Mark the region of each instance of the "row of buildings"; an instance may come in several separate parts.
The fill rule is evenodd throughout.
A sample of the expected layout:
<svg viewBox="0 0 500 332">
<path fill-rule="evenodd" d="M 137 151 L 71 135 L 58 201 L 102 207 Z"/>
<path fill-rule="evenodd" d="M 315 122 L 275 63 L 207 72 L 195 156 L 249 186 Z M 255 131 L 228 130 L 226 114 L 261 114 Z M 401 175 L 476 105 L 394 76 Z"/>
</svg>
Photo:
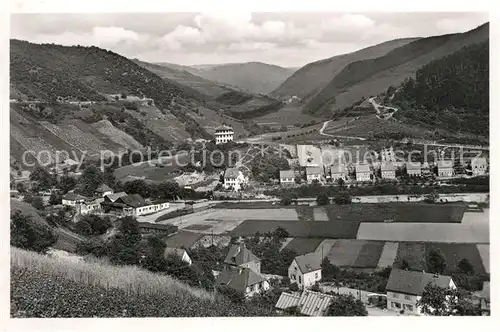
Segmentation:
<svg viewBox="0 0 500 332">
<path fill-rule="evenodd" d="M 137 194 L 128 194 L 124 192 L 113 193 L 115 192 L 105 184 L 102 184 L 96 191 L 93 198 L 86 197 L 75 193 L 69 193 L 62 197 L 62 204 L 66 206 L 70 206 L 75 208 L 78 214 L 83 215 L 93 213 L 112 213 L 118 216 L 133 216 L 135 217 L 155 213 L 169 208 L 169 202 L 166 200 L 157 200 L 153 201 L 147 200 Z"/>
<path fill-rule="evenodd" d="M 338 181 L 340 179 L 347 181 L 351 179 L 351 174 L 355 174 L 355 180 L 361 182 L 370 181 L 376 177 L 377 171 L 380 171 L 380 177 L 383 179 L 396 179 L 396 170 L 402 165 L 402 171 L 406 171 L 406 174 L 410 177 L 419 177 L 433 174 L 431 167 L 428 163 L 412 162 L 403 163 L 387 162 L 381 162 L 379 165 L 375 164 L 361 163 L 354 165 L 339 164 L 330 166 L 310 166 L 304 168 L 307 182 L 311 183 L 315 180 L 321 181 L 326 180 Z M 440 160 L 436 163 L 437 171 L 438 178 L 449 178 L 455 176 L 454 163 L 450 160 Z M 468 175 L 475 176 L 482 176 L 488 174 L 488 161 L 484 158 L 478 158 L 471 161 L 471 166 Z M 291 184 L 295 183 L 296 179 L 301 177 L 299 171 L 288 170 L 280 171 L 280 184 Z"/>
</svg>

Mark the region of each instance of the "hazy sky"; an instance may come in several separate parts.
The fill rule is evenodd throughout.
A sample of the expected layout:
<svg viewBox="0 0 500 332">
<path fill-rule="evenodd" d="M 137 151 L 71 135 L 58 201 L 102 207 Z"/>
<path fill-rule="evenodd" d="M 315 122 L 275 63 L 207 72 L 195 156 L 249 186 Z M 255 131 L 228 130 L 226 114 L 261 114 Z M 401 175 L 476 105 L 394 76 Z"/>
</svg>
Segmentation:
<svg viewBox="0 0 500 332">
<path fill-rule="evenodd" d="M 67 45 L 94 45 L 111 50 L 127 57 L 153 62 L 170 62 L 184 65 L 257 61 L 285 66 L 298 67 L 310 62 L 353 51 L 388 40 L 407 37 L 418 37 L 468 31 L 489 20 L 487 13 L 315 13 L 227 13 L 166 13 L 72 14 L 12 14 L 11 19 L 11 37 L 39 43 L 45 42 Z"/>
</svg>

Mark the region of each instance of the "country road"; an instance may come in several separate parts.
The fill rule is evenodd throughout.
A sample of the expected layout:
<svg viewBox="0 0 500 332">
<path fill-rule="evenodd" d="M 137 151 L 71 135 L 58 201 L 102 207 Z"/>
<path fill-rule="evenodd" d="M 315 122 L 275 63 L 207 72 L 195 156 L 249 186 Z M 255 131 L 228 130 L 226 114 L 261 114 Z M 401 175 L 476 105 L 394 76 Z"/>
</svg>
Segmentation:
<svg viewBox="0 0 500 332">
<path fill-rule="evenodd" d="M 359 140 L 366 140 L 366 138 L 350 136 L 340 135 L 333 135 L 324 133 L 324 131 L 332 120 L 328 120 L 324 122 L 322 128 L 320 128 L 319 133 L 324 136 L 336 138 L 356 139 Z"/>
<path fill-rule="evenodd" d="M 372 104 L 375 109 L 377 113 L 377 117 L 380 119 L 390 119 L 398 110 L 398 109 L 393 107 L 385 106 L 382 105 L 377 103 L 375 100 L 376 97 L 373 97 L 369 99 L 370 103 Z M 394 111 L 386 116 L 388 117 L 381 117 L 382 113 L 380 110 L 380 108 L 389 109 Z"/>
</svg>

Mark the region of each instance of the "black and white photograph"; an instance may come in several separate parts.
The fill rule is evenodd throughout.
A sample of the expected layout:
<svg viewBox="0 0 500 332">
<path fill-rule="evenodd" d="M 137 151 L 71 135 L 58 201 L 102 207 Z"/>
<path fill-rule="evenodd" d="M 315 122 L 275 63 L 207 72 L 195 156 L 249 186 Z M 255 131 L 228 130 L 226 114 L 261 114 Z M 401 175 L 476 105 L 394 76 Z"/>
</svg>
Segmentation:
<svg viewBox="0 0 500 332">
<path fill-rule="evenodd" d="M 5 133 L 8 137 L 10 198 L 5 197 L 5 220 L 10 215 L 10 244 L 4 243 L 10 285 L 2 296 L 10 299 L 9 319 L 42 318 L 291 317 L 308 320 L 312 317 L 378 316 L 407 318 L 437 316 L 490 316 L 490 13 L 478 11 L 362 11 L 249 11 L 10 13 L 8 44 L 9 101 L 5 101 Z"/>
</svg>

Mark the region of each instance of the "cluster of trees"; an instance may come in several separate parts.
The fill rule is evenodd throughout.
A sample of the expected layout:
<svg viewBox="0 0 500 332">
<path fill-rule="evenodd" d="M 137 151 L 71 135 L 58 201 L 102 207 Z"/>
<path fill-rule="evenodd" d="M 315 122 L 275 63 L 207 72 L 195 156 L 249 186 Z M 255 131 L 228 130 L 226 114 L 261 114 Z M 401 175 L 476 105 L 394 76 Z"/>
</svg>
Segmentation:
<svg viewBox="0 0 500 332">
<path fill-rule="evenodd" d="M 128 181 L 118 186 L 119 189 L 124 191 L 128 194 L 139 194 L 142 198 L 159 199 L 166 199 L 170 200 L 179 198 L 190 199 L 198 199 L 207 198 L 207 194 L 209 197 L 211 193 L 197 192 L 192 189 L 181 188 L 175 181 L 167 181 L 159 183 L 149 183 L 143 180 L 136 180 Z"/>
<path fill-rule="evenodd" d="M 463 131 L 483 135 L 488 133 L 489 109 L 489 42 L 484 42 L 465 47 L 459 51 L 440 59 L 433 61 L 419 69 L 416 74 L 416 79 L 408 78 L 397 91 L 392 102 L 401 107 L 404 116 L 427 124 L 454 131 Z"/>
<path fill-rule="evenodd" d="M 86 215 L 81 217 L 79 221 L 75 223 L 72 229 L 79 234 L 86 236 L 96 236 L 101 235 L 106 233 L 108 229 L 110 229 L 113 225 L 109 218 L 110 217 L 101 217 L 97 215 L 89 214 L 91 215 Z"/>
<path fill-rule="evenodd" d="M 473 302 L 471 293 L 466 290 L 458 288 L 457 289 L 445 288 L 429 284 L 425 288 L 421 298 L 417 303 L 417 305 L 422 311 L 425 314 L 433 316 L 477 316 L 481 315 L 480 307 Z"/>
<path fill-rule="evenodd" d="M 288 236 L 288 232 L 283 227 L 279 227 L 272 232 L 263 233 L 258 232 L 257 231 L 253 237 L 245 239 L 245 243 L 248 249 L 252 251 L 257 257 L 261 258 L 261 269 L 263 273 L 280 275 L 285 276 L 288 274 L 288 268 L 297 254 L 293 251 L 285 248 L 280 251 L 282 244 Z"/>
<path fill-rule="evenodd" d="M 289 164 L 286 158 L 276 155 L 263 155 L 259 154 L 251 161 L 251 168 L 252 174 L 257 181 L 268 182 L 272 179 L 279 179 L 279 174 L 280 170 L 289 170 L 290 168 Z"/>
<path fill-rule="evenodd" d="M 282 108 L 285 104 L 284 102 L 279 101 L 275 101 L 265 105 L 257 108 L 242 112 L 240 111 L 233 111 L 229 112 L 232 117 L 240 120 L 256 118 L 256 117 L 263 116 L 270 113 L 276 112 Z"/>
<path fill-rule="evenodd" d="M 35 222 L 31 216 L 23 215 L 18 209 L 11 214 L 10 229 L 10 244 L 13 246 L 28 250 L 44 253 L 51 246 L 57 241 L 58 237 L 51 228 L 51 227 L 40 222 Z"/>
</svg>

